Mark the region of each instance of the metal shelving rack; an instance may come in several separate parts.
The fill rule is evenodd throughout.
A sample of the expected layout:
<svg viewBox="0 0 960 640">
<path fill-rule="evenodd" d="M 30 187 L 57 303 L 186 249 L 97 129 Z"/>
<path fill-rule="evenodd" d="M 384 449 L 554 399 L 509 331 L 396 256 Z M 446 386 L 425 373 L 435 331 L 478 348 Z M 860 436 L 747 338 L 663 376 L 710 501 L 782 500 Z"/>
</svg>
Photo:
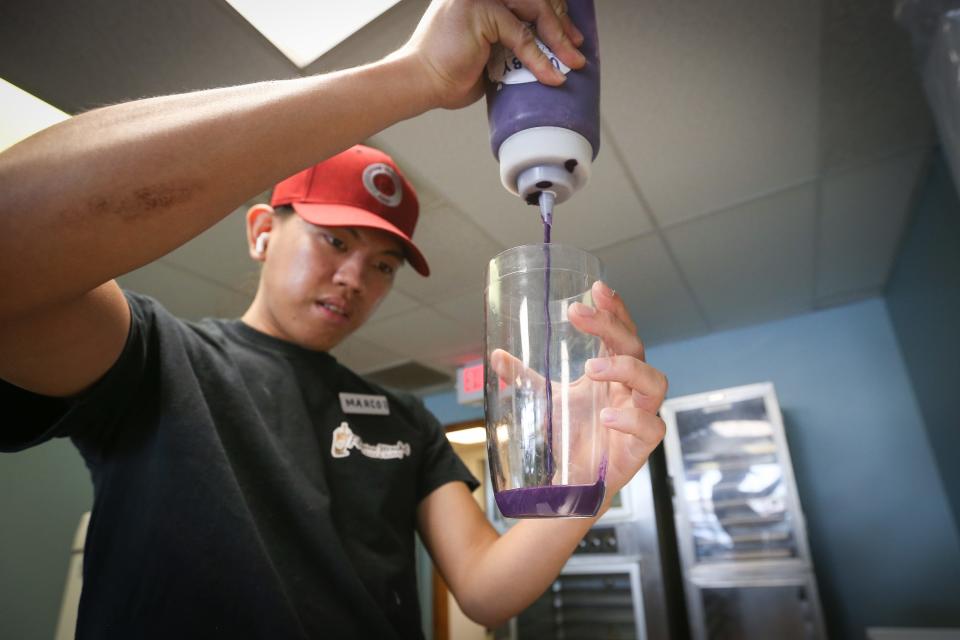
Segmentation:
<svg viewBox="0 0 960 640">
<path fill-rule="evenodd" d="M 656 511 L 654 507 L 654 488 L 648 463 L 614 498 L 613 505 L 587 534 L 550 588 L 528 608 L 494 633 L 495 640 L 658 640 L 670 638 L 669 599 L 674 594 L 665 588 Z M 488 475 L 487 515 L 496 528 L 504 532 L 519 521 L 502 517 L 497 508 Z"/>
<path fill-rule="evenodd" d="M 669 399 L 660 410 L 668 428 L 665 442 L 668 472 L 673 486 L 673 503 L 691 633 L 695 640 L 746 640 L 776 638 L 780 640 L 826 640 L 826 636 L 806 532 L 779 406 L 772 383 L 762 383 Z"/>
</svg>

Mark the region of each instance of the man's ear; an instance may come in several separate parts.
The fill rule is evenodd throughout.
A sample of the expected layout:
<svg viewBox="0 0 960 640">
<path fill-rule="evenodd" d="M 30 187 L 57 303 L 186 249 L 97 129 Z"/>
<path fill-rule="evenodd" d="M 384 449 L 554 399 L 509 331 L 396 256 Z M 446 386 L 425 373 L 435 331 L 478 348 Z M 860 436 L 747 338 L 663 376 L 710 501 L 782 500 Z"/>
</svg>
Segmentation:
<svg viewBox="0 0 960 640">
<path fill-rule="evenodd" d="M 259 262 L 265 261 L 266 255 L 266 247 L 269 234 L 273 228 L 274 218 L 274 209 L 266 204 L 258 204 L 251 207 L 246 214 L 246 226 L 248 246 L 248 252 L 251 258 Z"/>
</svg>

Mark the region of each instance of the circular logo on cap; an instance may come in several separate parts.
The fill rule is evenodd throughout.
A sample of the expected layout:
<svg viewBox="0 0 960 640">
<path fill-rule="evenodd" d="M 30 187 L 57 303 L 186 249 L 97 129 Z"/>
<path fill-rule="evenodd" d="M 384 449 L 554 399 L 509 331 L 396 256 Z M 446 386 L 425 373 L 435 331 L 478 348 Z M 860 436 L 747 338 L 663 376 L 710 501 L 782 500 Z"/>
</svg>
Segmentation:
<svg viewBox="0 0 960 640">
<path fill-rule="evenodd" d="M 403 190 L 400 178 L 394 169 L 385 163 L 375 163 L 365 167 L 362 177 L 364 187 L 373 197 L 386 206 L 395 207 L 399 205 L 403 197 Z"/>
</svg>

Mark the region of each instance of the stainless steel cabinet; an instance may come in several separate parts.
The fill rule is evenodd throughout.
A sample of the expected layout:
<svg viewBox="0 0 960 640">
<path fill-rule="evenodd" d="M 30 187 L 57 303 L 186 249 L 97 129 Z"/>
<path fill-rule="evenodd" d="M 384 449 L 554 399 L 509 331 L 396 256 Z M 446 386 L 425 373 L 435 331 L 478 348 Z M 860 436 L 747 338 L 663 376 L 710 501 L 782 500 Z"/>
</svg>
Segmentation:
<svg viewBox="0 0 960 640">
<path fill-rule="evenodd" d="M 779 407 L 772 383 L 764 383 L 669 399 L 660 411 L 668 427 L 666 441 L 667 466 L 674 493 L 674 511 L 692 636 L 697 640 L 738 640 L 775 638 L 806 640 L 826 639 L 804 524 Z"/>
<path fill-rule="evenodd" d="M 613 560 L 601 560 L 588 563 L 570 563 L 547 591 L 496 635 L 497 640 L 518 639 L 609 640 L 643 640 L 647 638 L 641 589 L 639 564 L 626 557 Z"/>
<path fill-rule="evenodd" d="M 665 590 L 650 465 L 643 468 L 615 498 L 612 506 L 588 533 L 549 589 L 528 608 L 495 633 L 497 640 L 663 640 L 670 637 L 668 614 L 668 595 Z M 505 531 L 518 521 L 500 516 L 491 492 L 487 496 L 488 516 L 498 529 Z"/>
</svg>

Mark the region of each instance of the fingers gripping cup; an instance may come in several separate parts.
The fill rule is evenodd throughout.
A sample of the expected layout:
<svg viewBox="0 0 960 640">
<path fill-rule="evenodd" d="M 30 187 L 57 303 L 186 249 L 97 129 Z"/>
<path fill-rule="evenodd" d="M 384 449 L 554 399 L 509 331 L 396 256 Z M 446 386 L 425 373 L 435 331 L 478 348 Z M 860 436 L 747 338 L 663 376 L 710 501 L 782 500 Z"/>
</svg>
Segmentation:
<svg viewBox="0 0 960 640">
<path fill-rule="evenodd" d="M 607 355 L 601 339 L 576 329 L 569 319 L 571 305 L 580 302 L 592 307 L 591 285 L 602 277 L 600 260 L 576 248 L 553 244 L 519 246 L 501 253 L 489 262 L 485 294 L 485 404 L 488 458 L 496 502 L 505 517 L 588 517 L 596 514 L 604 496 L 608 433 L 598 417 L 606 403 L 607 383 L 593 381 L 585 375 L 586 360 Z"/>
</svg>

